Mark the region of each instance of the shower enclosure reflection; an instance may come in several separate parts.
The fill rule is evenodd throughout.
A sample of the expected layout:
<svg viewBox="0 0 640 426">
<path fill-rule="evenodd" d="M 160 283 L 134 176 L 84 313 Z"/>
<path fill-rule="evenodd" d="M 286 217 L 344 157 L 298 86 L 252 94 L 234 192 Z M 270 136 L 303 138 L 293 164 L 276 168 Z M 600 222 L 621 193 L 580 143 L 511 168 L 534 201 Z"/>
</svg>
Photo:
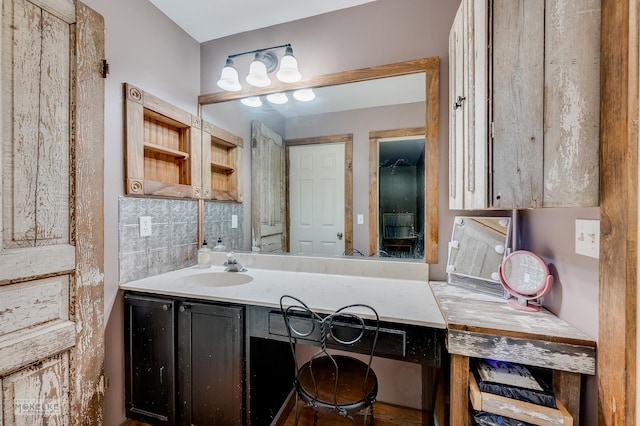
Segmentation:
<svg viewBox="0 0 640 426">
<path fill-rule="evenodd" d="M 424 212 L 425 152 L 424 136 L 416 136 L 409 138 L 402 138 L 382 139 L 378 141 L 378 223 L 380 224 L 378 233 L 380 253 L 391 257 L 414 258 L 422 258 L 424 250 L 424 236 L 423 221 L 415 219 L 423 217 Z"/>
</svg>

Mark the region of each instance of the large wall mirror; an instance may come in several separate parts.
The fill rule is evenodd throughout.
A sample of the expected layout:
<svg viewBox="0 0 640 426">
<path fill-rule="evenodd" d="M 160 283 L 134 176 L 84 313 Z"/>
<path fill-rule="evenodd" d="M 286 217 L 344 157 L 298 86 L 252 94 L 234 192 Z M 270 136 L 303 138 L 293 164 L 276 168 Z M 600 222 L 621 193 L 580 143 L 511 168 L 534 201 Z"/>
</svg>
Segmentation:
<svg viewBox="0 0 640 426">
<path fill-rule="evenodd" d="M 251 189 L 245 192 L 244 202 L 251 206 L 251 218 L 246 217 L 244 223 L 249 242 L 245 248 L 263 253 L 286 252 L 324 256 L 391 257 L 437 263 L 438 223 L 438 148 L 439 60 L 434 57 L 308 78 L 293 84 L 275 84 L 268 88 L 247 88 L 237 92 L 218 92 L 199 96 L 202 119 L 245 139 L 245 156 L 251 154 L 250 169 L 243 172 L 245 182 L 251 182 Z M 311 89 L 315 97 L 309 101 L 299 101 L 301 89 Z M 284 93 L 289 102 L 280 105 L 267 94 Z M 398 197 L 411 198 L 411 202 L 401 202 Z"/>
</svg>

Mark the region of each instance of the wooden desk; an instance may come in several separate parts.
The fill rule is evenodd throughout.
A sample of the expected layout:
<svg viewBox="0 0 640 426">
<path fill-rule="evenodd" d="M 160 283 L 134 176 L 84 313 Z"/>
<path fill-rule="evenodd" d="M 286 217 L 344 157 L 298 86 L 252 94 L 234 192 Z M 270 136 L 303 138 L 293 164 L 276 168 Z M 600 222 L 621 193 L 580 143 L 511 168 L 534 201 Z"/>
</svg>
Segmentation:
<svg viewBox="0 0 640 426">
<path fill-rule="evenodd" d="M 450 379 L 450 425 L 463 426 L 468 425 L 469 385 L 469 357 L 494 359 L 553 369 L 553 389 L 557 397 L 565 406 L 574 419 L 574 425 L 579 425 L 580 393 L 581 374 L 595 375 L 596 341 L 545 309 L 535 313 L 519 311 L 510 308 L 503 299 L 474 292 L 440 282 L 432 282 L 430 285 L 447 325 L 446 345 L 451 356 Z"/>
</svg>

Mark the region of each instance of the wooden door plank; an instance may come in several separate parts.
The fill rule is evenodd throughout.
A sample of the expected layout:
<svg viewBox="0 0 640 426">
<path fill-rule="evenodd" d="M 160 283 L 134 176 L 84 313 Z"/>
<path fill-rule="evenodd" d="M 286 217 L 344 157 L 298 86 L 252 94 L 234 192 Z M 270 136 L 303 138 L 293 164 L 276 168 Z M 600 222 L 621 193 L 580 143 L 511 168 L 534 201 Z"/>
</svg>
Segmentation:
<svg viewBox="0 0 640 426">
<path fill-rule="evenodd" d="M 74 0 L 28 0 L 28 1 L 52 14 L 65 22 L 65 23 L 70 24 L 75 23 L 76 19 L 76 6 Z"/>
<path fill-rule="evenodd" d="M 52 275 L 58 275 L 74 271 L 75 261 L 75 246 L 65 244 L 64 245 L 44 246 L 33 248 L 29 248 L 7 249 L 0 251 L 0 285 L 18 280 L 22 280 L 28 277 L 34 277 Z"/>
<path fill-rule="evenodd" d="M 36 244 L 45 244 L 49 245 L 53 242 L 63 243 L 69 241 L 69 202 L 70 172 L 69 168 L 70 150 L 70 67 L 70 29 L 68 24 L 46 12 L 42 14 L 42 36 L 40 64 L 41 73 L 39 95 L 39 130 L 37 157 L 29 159 L 36 162 L 37 169 L 36 206 L 35 212 L 36 226 Z"/>
<path fill-rule="evenodd" d="M 599 128 L 600 66 L 600 0 L 578 0 L 570 2 L 555 0 L 546 2 L 545 21 L 545 104 L 544 119 L 545 123 L 544 146 L 544 207 L 597 206 L 599 201 Z"/>
<path fill-rule="evenodd" d="M 532 208 L 542 206 L 543 192 L 543 170 L 539 166 L 543 160 L 543 103 L 544 69 L 544 0 L 494 0 L 493 11 L 492 69 L 493 73 L 493 109 L 495 129 L 492 157 L 493 190 L 492 205 L 497 208 Z"/>
<path fill-rule="evenodd" d="M 70 280 L 68 275 L 64 275 L 5 286 L 0 286 L 0 337 L 4 335 L 57 320 L 69 320 L 69 284 Z"/>
<path fill-rule="evenodd" d="M 548 341 L 532 340 L 528 338 L 517 338 L 500 336 L 493 334 L 476 333 L 458 330 L 449 330 L 448 337 L 448 349 L 450 353 L 465 354 L 472 357 L 502 360 L 547 368 L 556 369 L 572 372 L 595 375 L 595 347 L 589 347 Z"/>
<path fill-rule="evenodd" d="M 555 394 L 557 399 L 565 406 L 567 411 L 572 415 L 574 424 L 576 425 L 580 425 L 580 411 L 581 389 L 581 375 L 577 373 L 565 372 L 567 371 L 553 370 L 553 391 Z"/>
<path fill-rule="evenodd" d="M 469 357 L 452 354 L 450 362 L 450 415 L 449 420 L 451 425 L 466 426 L 469 421 L 468 411 L 469 401 Z"/>
<path fill-rule="evenodd" d="M 633 424 L 636 420 L 636 392 L 637 349 L 638 219 L 638 154 L 639 136 L 638 127 L 639 115 L 640 58 L 639 26 L 640 5 L 637 0 L 602 0 L 601 82 L 600 119 L 600 196 L 600 230 L 598 352 L 598 424 L 604 425 Z"/>
<path fill-rule="evenodd" d="M 463 81 L 467 70 L 464 66 L 464 29 L 465 5 L 469 3 L 468 0 L 463 0 L 455 17 L 449 36 L 449 67 L 450 71 L 449 76 L 450 115 L 449 124 L 449 209 L 464 209 L 463 184 L 463 161 L 464 153 L 462 149 L 465 136 L 465 132 L 463 116 L 463 111 L 467 106 L 467 100 L 457 103 L 458 96 L 466 97 Z"/>
<path fill-rule="evenodd" d="M 70 414 L 71 424 L 101 424 L 103 420 L 103 399 L 105 391 L 105 381 L 103 369 L 104 351 L 104 212 L 103 204 L 104 168 L 104 79 L 101 75 L 105 41 L 103 17 L 78 1 L 78 18 L 75 30 L 77 45 L 76 71 L 77 77 L 74 96 L 76 121 L 75 158 L 75 224 L 76 264 L 73 316 L 77 330 L 76 345 L 71 352 L 72 363 L 70 386 Z"/>
<path fill-rule="evenodd" d="M 0 376 L 4 376 L 32 363 L 45 359 L 55 354 L 63 352 L 74 346 L 76 342 L 76 323 L 69 321 L 63 321 L 40 327 L 22 330 L 0 338 Z"/>
<path fill-rule="evenodd" d="M 10 185 L 4 185 L 4 221 L 11 221 L 5 227 L 12 235 L 5 235 L 4 247 L 32 245 L 36 235 L 36 185 L 29 184 L 36 181 L 38 150 L 39 131 L 38 127 L 39 117 L 40 57 L 32 52 L 40 52 L 41 34 L 41 10 L 25 1 L 6 2 L 5 17 L 6 22 L 14 21 L 13 30 L 8 30 L 2 45 L 14 47 L 8 64 L 13 64 L 13 69 L 8 70 L 10 97 L 13 102 L 6 111 L 13 111 L 13 119 L 7 130 L 14 129 L 8 140 L 15 141 L 11 144 L 5 144 L 3 179 Z"/>
<path fill-rule="evenodd" d="M 42 424 L 61 425 L 68 424 L 69 408 L 69 401 L 66 397 L 69 391 L 69 375 L 70 367 L 69 356 L 67 352 L 55 356 L 4 378 L 1 384 L 0 395 L 3 400 L 0 404 L 0 409 L 4 402 L 6 408 L 5 417 L 7 425 L 31 425 Z"/>
</svg>

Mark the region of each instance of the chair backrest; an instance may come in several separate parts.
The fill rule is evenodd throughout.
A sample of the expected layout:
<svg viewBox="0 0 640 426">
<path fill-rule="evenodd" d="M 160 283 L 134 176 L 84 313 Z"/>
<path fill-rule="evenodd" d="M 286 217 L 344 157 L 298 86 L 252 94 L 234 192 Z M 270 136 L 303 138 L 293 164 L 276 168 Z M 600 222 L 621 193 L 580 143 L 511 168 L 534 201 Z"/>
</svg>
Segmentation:
<svg viewBox="0 0 640 426">
<path fill-rule="evenodd" d="M 326 356 L 331 359 L 336 369 L 334 377 L 338 377 L 337 363 L 328 348 L 343 349 L 348 349 L 368 355 L 367 368 L 363 383 L 363 388 L 367 383 L 371 369 L 371 364 L 377 343 L 380 323 L 377 311 L 369 305 L 361 304 L 352 304 L 344 306 L 327 315 L 321 315 L 313 311 L 303 302 L 294 296 L 285 295 L 280 298 L 280 307 L 284 319 L 295 364 L 296 381 L 298 379 L 299 367 L 295 346 L 298 340 L 318 342 L 321 348 L 311 356 L 310 363 L 322 356 Z M 334 391 L 334 401 L 336 396 Z"/>
</svg>

